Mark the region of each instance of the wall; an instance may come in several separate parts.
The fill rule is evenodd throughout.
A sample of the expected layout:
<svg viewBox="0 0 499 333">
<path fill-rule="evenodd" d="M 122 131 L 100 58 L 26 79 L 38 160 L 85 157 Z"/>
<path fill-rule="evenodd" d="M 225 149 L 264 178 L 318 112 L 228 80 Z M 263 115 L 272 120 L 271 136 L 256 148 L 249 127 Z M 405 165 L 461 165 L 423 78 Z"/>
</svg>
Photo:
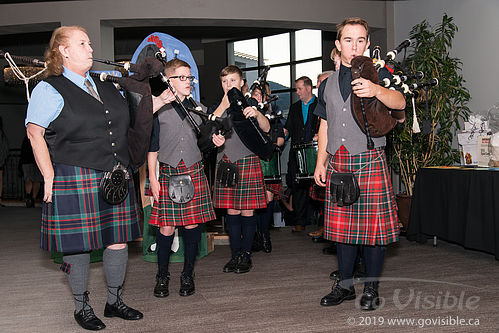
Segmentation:
<svg viewBox="0 0 499 333">
<path fill-rule="evenodd" d="M 452 56 L 459 58 L 463 63 L 463 76 L 467 82 L 466 86 L 470 91 L 472 99 L 469 105 L 471 110 L 476 113 L 486 114 L 487 110 L 495 103 L 499 101 L 499 94 L 497 88 L 497 77 L 498 71 L 495 66 L 499 52 L 499 43 L 497 43 L 497 33 L 499 29 L 499 21 L 497 17 L 499 10 L 499 1 L 495 0 L 411 0 L 394 2 L 394 40 L 399 41 L 408 38 L 411 27 L 425 19 L 432 25 L 440 22 L 444 12 L 454 18 L 454 23 L 459 27 L 453 42 Z"/>
</svg>

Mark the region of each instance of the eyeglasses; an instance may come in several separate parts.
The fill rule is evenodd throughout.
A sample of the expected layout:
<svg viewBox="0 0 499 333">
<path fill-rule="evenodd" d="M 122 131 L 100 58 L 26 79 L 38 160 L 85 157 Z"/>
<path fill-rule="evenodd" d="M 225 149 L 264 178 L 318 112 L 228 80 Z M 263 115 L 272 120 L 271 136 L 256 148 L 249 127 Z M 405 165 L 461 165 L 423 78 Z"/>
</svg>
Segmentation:
<svg viewBox="0 0 499 333">
<path fill-rule="evenodd" d="M 187 76 L 182 75 L 178 76 L 173 76 L 169 77 L 170 79 L 177 78 L 181 81 L 185 81 L 188 80 L 192 82 L 195 78 L 195 76 Z"/>
</svg>

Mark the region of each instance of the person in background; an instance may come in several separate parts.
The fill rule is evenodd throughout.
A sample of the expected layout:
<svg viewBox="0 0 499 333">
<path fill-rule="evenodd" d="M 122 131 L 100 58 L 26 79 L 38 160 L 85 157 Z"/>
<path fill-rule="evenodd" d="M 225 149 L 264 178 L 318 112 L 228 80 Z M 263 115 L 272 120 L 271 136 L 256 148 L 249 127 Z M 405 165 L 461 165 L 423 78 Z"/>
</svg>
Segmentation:
<svg viewBox="0 0 499 333">
<path fill-rule="evenodd" d="M 3 120 L 1 116 L 0 118 L 0 207 L 4 207 L 5 206 L 2 201 L 3 181 L 3 174 L 4 168 L 9 152 L 9 147 L 8 140 L 3 128 Z"/>
<path fill-rule="evenodd" d="M 276 183 L 265 183 L 267 208 L 257 211 L 258 223 L 252 249 L 254 251 L 258 251 L 262 250 L 266 253 L 270 253 L 272 250 L 272 245 L 269 231 L 273 213 L 273 201 L 275 200 L 279 201 L 283 194 L 283 187 L 280 181 Z M 284 144 L 284 135 L 283 126 L 279 118 L 275 118 L 271 123 L 270 137 L 275 147 L 274 155 L 281 153 L 281 149 Z M 271 92 L 269 84 L 266 81 L 263 90 L 259 87 L 253 90 L 252 96 L 258 103 L 262 103 L 270 98 Z M 273 115 L 277 114 L 276 110 L 267 110 L 269 115 Z M 271 107 L 270 104 L 267 106 Z"/>
<path fill-rule="evenodd" d="M 22 143 L 21 150 L 20 162 L 22 170 L 24 180 L 25 184 L 25 193 L 26 207 L 30 208 L 35 206 L 35 201 L 38 195 L 40 188 L 42 180 L 42 176 L 36 164 L 31 145 L 29 140 L 27 136 L 25 136 Z"/>
<path fill-rule="evenodd" d="M 316 96 L 312 92 L 312 80 L 308 77 L 304 76 L 299 78 L 295 81 L 296 90 L 299 100 L 291 105 L 289 111 L 287 120 L 284 126 L 284 131 L 285 135 L 290 137 L 292 146 L 317 140 L 317 134 L 319 121 L 317 116 L 313 114 L 317 104 Z M 287 185 L 292 188 L 293 201 L 293 208 L 295 216 L 295 225 L 292 231 L 297 232 L 303 231 L 308 223 L 308 219 L 312 214 L 312 210 L 311 201 L 308 194 L 311 181 L 307 180 L 296 182 L 295 178 L 298 168 L 297 163 L 293 149 L 290 149 L 288 164 L 288 173 L 290 181 Z"/>
</svg>

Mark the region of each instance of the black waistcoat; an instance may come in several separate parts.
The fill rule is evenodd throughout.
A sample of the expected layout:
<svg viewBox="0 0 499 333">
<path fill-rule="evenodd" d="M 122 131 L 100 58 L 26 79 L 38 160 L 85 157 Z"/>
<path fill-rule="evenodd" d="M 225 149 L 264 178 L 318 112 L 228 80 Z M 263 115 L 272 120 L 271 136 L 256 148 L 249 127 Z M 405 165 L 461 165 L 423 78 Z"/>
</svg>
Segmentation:
<svg viewBox="0 0 499 333">
<path fill-rule="evenodd" d="M 58 117 L 50 123 L 45 132 L 45 139 L 48 145 L 52 162 L 84 167 L 99 170 L 108 171 L 112 170 L 116 160 L 127 166 L 129 165 L 127 134 L 130 120 L 128 108 L 126 101 L 112 83 L 96 81 L 98 93 L 103 103 L 101 103 L 62 75 L 55 77 L 48 77 L 45 81 L 52 85 L 61 95 L 64 99 L 64 106 Z"/>
</svg>

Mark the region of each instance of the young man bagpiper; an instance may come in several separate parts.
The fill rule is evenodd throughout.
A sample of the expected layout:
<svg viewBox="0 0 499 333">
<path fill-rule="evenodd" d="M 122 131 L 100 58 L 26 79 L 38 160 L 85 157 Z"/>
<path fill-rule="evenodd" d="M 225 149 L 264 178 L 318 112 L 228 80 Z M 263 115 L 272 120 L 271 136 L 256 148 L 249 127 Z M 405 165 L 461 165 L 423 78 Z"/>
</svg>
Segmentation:
<svg viewBox="0 0 499 333">
<path fill-rule="evenodd" d="M 217 158 L 217 174 L 224 174 L 218 171 L 221 164 L 229 168 L 236 169 L 238 174 L 237 183 L 232 187 L 226 187 L 217 178 L 214 190 L 214 207 L 219 208 L 227 208 L 226 220 L 232 255 L 230 260 L 223 268 L 224 272 L 246 273 L 252 268 L 251 249 L 257 223 L 257 218 L 254 214 L 254 210 L 266 207 L 265 191 L 262 170 L 258 157 L 248 148 L 242 142 L 238 134 L 234 129 L 226 139 L 225 144 L 219 148 Z M 215 116 L 226 117 L 230 107 L 237 107 L 230 103 L 227 93 L 233 88 L 240 90 L 244 83 L 241 70 L 236 66 L 230 65 L 222 69 L 220 77 L 224 95 L 219 105 L 212 108 Z M 232 110 L 236 112 L 243 112 L 245 118 L 254 118 L 262 131 L 267 132 L 271 129 L 268 119 L 259 111 L 252 107 L 247 107 L 242 110 Z"/>
<path fill-rule="evenodd" d="M 149 223 L 160 228 L 156 237 L 158 264 L 158 269 L 154 291 L 154 297 L 166 297 L 170 294 L 168 289 L 170 276 L 169 269 L 170 253 L 176 227 L 182 227 L 184 250 L 184 266 L 180 278 L 180 286 L 179 295 L 184 296 L 192 295 L 195 291 L 193 270 L 201 234 L 199 224 L 215 219 L 209 186 L 203 167 L 202 156 L 197 144 L 196 135 L 172 93 L 169 102 L 158 111 L 158 116 L 153 131 L 150 151 L 148 155 L 148 172 L 154 203 Z M 180 100 L 186 106 L 191 108 L 196 107 L 186 98 L 191 92 L 191 83 L 194 78 L 191 73 L 189 64 L 179 59 L 174 59 L 166 62 L 164 72 Z M 212 140 L 216 146 L 222 145 L 226 139 L 220 135 L 213 135 Z M 201 121 L 197 115 L 192 116 L 199 124 Z M 159 159 L 159 180 L 156 170 Z"/>
<path fill-rule="evenodd" d="M 366 21 L 359 18 L 348 18 L 337 26 L 337 38 L 335 44 L 341 56 L 341 67 L 323 82 L 319 88 L 319 104 L 315 111 L 321 119 L 319 132 L 318 157 L 314 177 L 317 184 L 326 187 L 325 227 L 325 237 L 337 243 L 337 253 L 340 275 L 340 282 L 334 285 L 332 291 L 321 299 L 320 304 L 324 306 L 337 305 L 346 300 L 352 300 L 356 298 L 352 276 L 359 245 L 363 245 L 363 254 L 366 266 L 367 277 L 360 303 L 361 308 L 365 310 L 373 310 L 379 305 L 378 281 L 383 265 L 386 245 L 398 241 L 399 232 L 396 213 L 396 207 L 384 150 L 386 143 L 385 136 L 373 138 L 373 149 L 366 146 L 366 136 L 359 127 L 352 114 L 351 100 L 354 94 L 361 98 L 375 98 L 393 112 L 405 109 L 405 99 L 400 92 L 381 87 L 378 80 L 373 82 L 362 77 L 352 80 L 352 60 L 358 56 L 362 56 L 369 45 L 369 29 Z M 330 183 L 340 177 L 354 184 L 356 179 L 361 194 L 352 205 L 342 205 L 332 197 Z M 390 73 L 384 68 L 378 72 L 378 78 L 389 77 Z M 403 122 L 403 116 L 399 121 Z"/>
</svg>

